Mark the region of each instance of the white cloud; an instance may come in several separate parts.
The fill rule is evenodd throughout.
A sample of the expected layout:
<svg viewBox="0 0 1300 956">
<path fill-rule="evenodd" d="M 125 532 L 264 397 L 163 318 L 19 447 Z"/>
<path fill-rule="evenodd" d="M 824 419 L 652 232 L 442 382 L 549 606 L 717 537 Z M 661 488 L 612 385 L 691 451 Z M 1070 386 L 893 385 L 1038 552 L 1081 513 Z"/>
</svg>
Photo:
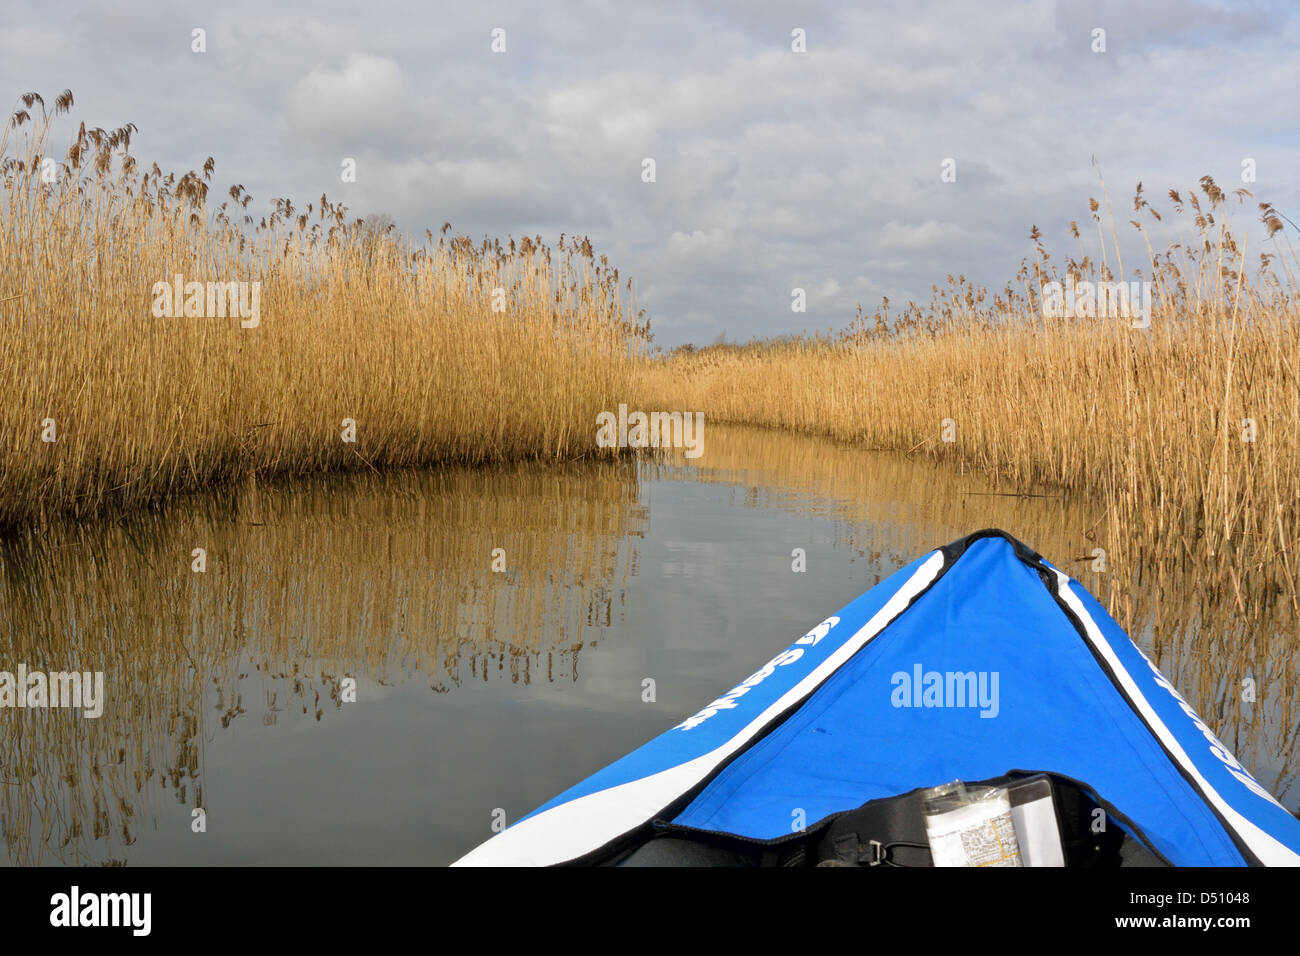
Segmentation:
<svg viewBox="0 0 1300 956">
<path fill-rule="evenodd" d="M 896 250 L 921 250 L 929 248 L 950 247 L 964 241 L 970 241 L 972 237 L 968 231 L 954 223 L 929 220 L 919 223 L 907 224 L 892 220 L 883 226 L 878 237 L 878 244 L 886 248 Z"/>
<path fill-rule="evenodd" d="M 295 84 L 288 97 L 289 118 L 296 128 L 306 132 L 343 134 L 372 133 L 397 115 L 401 90 L 401 68 L 389 58 L 353 53 L 340 69 L 318 68 L 311 70 Z"/>
<path fill-rule="evenodd" d="M 490 0 L 486 10 L 400 0 L 380 18 L 364 7 L 290 0 L 283 8 L 242 0 L 203 13 L 210 52 L 194 56 L 169 7 L 106 11 L 66 20 L 48 5 L 18 0 L 13 31 L 0 31 L 0 88 L 76 93 L 74 119 L 109 128 L 131 120 L 141 128 L 131 147 L 140 160 L 183 171 L 215 156 L 217 191 L 242 182 L 262 210 L 273 195 L 311 202 L 323 192 L 361 214 L 385 210 L 412 236 L 448 221 L 470 235 L 586 234 L 637 287 L 663 344 L 776 334 L 849 322 L 856 302 L 925 300 L 950 271 L 1001 289 L 1029 251 L 1028 230 L 1038 224 L 1058 258 L 1079 253 L 1065 229 L 1076 218 L 1095 244 L 1086 201 L 1101 194 L 1091 156 L 1100 160 L 1132 262 L 1142 260 L 1140 238 L 1124 225 L 1136 181 L 1163 212 L 1170 186 L 1185 193 L 1206 172 L 1234 188 L 1243 156 L 1259 160 L 1255 199 L 1300 209 L 1300 148 L 1285 121 L 1300 61 L 1300 14 L 1285 8 L 1186 0 L 974 6 L 955 0 L 888 2 L 855 8 L 813 0 L 794 11 L 780 0 L 727 0 L 705 12 L 683 1 L 644 6 L 578 2 L 555 10 L 512 0 Z M 509 54 L 490 53 L 488 30 L 499 23 L 509 30 Z M 799 284 L 811 293 L 808 317 L 790 313 L 789 294 Z M 1089 31 L 1100 22 L 1108 31 L 1108 53 L 1092 54 Z M 339 183 L 341 157 L 359 157 L 358 182 Z M 807 29 L 808 53 L 790 53 L 789 32 L 795 24 Z M 939 163 L 956 157 L 958 182 L 940 183 Z M 657 159 L 657 183 L 639 181 L 644 156 Z M 1256 228 L 1253 206 L 1241 208 L 1233 224 Z"/>
</svg>

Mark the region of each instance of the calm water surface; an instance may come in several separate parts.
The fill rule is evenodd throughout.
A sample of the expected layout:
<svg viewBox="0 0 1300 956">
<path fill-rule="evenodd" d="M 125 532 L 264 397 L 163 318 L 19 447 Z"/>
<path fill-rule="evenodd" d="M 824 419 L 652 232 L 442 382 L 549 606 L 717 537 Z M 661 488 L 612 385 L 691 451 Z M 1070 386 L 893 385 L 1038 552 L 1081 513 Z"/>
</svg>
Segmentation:
<svg viewBox="0 0 1300 956">
<path fill-rule="evenodd" d="M 986 526 L 1005 527 L 1096 591 L 1090 555 L 1098 513 L 1054 498 L 1018 498 L 924 463 L 782 434 L 711 426 L 703 458 L 344 476 L 275 486 L 248 485 L 129 519 L 0 543 L 0 669 L 103 670 L 108 702 L 97 721 L 60 711 L 0 710 L 0 860 L 44 864 L 445 864 L 490 836 L 495 813 L 511 821 L 695 711 L 819 621 L 925 550 Z M 1204 622 L 1189 639 L 1152 650 L 1241 758 L 1294 810 L 1300 803 L 1291 702 L 1241 709 L 1229 691 L 1242 663 Z M 1294 671 L 1294 660 L 1251 649 L 1250 666 Z M 792 573 L 792 549 L 806 550 L 807 573 Z M 190 570 L 194 548 L 208 552 L 205 573 Z M 195 807 L 206 810 L 206 833 L 191 832 Z M 496 548 L 504 549 L 505 572 L 491 569 Z M 642 700 L 645 680 L 654 680 L 654 702 Z M 356 681 L 356 702 L 345 701 L 348 678 Z M 1152 629 L 1134 629 L 1150 650 Z"/>
</svg>

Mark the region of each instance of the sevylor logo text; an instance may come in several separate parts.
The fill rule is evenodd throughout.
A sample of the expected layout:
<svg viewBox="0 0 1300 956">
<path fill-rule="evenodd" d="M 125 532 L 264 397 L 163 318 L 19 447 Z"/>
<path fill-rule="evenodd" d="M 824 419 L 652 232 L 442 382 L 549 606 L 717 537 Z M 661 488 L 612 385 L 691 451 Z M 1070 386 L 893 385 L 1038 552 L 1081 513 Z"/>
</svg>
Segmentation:
<svg viewBox="0 0 1300 956">
<path fill-rule="evenodd" d="M 1156 683 L 1171 695 L 1208 743 L 1210 753 L 1223 764 L 1231 775 L 1256 795 L 1281 808 L 1286 809 L 1265 787 L 1258 782 L 1199 717 L 1183 696 L 1161 673 L 1154 663 L 1139 647 L 1139 653 L 1151 668 Z"/>
<path fill-rule="evenodd" d="M 802 657 L 805 649 L 817 645 L 839 622 L 840 618 L 832 616 L 795 642 L 795 645 L 782 652 L 740 684 L 672 729 L 691 730 L 722 710 L 736 708 L 736 701 L 773 674 L 777 668 L 790 664 Z"/>
</svg>

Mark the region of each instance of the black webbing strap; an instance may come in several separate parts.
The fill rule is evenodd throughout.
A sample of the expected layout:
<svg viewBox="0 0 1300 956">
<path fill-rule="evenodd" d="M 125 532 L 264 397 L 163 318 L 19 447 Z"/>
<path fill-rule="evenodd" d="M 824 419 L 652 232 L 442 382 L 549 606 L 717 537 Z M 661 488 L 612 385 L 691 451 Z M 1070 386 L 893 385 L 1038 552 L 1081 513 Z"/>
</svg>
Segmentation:
<svg viewBox="0 0 1300 956">
<path fill-rule="evenodd" d="M 874 800 L 834 817 L 815 845 L 816 863 L 830 865 L 933 867 L 925 824 L 922 788 L 901 795 Z M 1123 837 L 1122 831 L 1100 839 L 1088 831 L 1097 804 L 1069 779 L 1055 777 L 1052 788 L 1054 805 L 1060 820 L 1067 865 L 1087 865 L 1100 857 L 1104 841 L 1117 845 Z M 1002 785 L 1034 775 L 1022 770 L 1003 776 L 967 784 L 971 787 Z"/>
<path fill-rule="evenodd" d="M 921 804 L 921 791 L 871 801 L 856 809 L 841 814 L 832 821 L 816 845 L 817 864 L 870 866 L 929 867 L 932 863 Z"/>
</svg>

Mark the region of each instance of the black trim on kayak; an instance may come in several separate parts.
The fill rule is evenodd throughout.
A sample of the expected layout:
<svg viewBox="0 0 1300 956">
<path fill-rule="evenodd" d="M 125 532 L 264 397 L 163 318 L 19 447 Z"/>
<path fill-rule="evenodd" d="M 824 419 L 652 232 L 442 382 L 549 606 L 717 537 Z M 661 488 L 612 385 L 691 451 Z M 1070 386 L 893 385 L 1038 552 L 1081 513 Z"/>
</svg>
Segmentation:
<svg viewBox="0 0 1300 956">
<path fill-rule="evenodd" d="M 819 841 L 837 820 L 859 813 L 867 808 L 914 796 L 926 788 L 920 787 L 902 794 L 875 798 L 864 805 L 830 813 L 799 831 L 773 838 L 761 839 L 728 832 L 678 824 L 666 819 L 656 819 L 653 823 L 654 837 L 676 836 L 726 849 L 749 848 L 756 850 L 778 851 L 802 848 L 805 854 Z M 968 782 L 971 787 L 1001 785 L 1010 780 L 1039 776 L 1051 777 L 1056 783 L 1058 797 L 1065 792 L 1061 784 L 1074 788 L 1084 795 L 1110 819 L 1119 824 L 1120 828 L 1160 865 L 1170 867 L 1175 865 L 1156 848 L 1144 831 L 1129 817 L 1104 798 L 1087 782 L 1053 771 L 1036 771 L 1013 769 L 998 777 Z"/>
<path fill-rule="evenodd" d="M 1102 797 L 1090 784 L 1067 775 L 1055 772 L 1047 772 L 1049 776 L 1065 781 L 1089 795 L 1108 817 L 1113 819 L 1159 861 L 1165 865 L 1173 867 L 1173 863 L 1164 856 L 1136 823 L 1113 804 Z M 1033 775 L 1033 771 L 1014 769 L 1008 772 L 1007 776 Z"/>
<path fill-rule="evenodd" d="M 1125 690 L 1113 670 L 1088 637 L 1086 627 L 1061 596 L 1054 568 L 1037 552 L 1002 529 L 990 528 L 974 532 L 933 550 L 943 554 L 943 563 L 931 581 L 877 631 L 872 640 L 881 635 L 942 579 L 975 541 L 998 536 L 1008 542 L 1019 560 L 1034 570 L 1057 605 L 1064 613 L 1118 693 L 1163 751 L 1167 758 L 1212 813 L 1249 866 L 1261 866 L 1262 862 L 1209 799 L 1184 766 L 1177 760 Z M 757 731 L 740 749 L 722 761 L 694 786 L 685 791 L 650 819 L 580 856 L 552 865 L 559 866 L 588 866 L 606 861 L 632 849 L 657 833 L 669 831 L 703 835 L 717 832 L 685 827 L 670 822 L 735 761 L 784 723 L 847 664 L 848 660 Z M 1086 783 L 1056 774 L 1090 793 L 1104 811 L 1122 824 L 1126 830 L 1160 861 L 1172 865 L 1133 821 L 1100 796 Z M 786 836 L 764 840 L 732 834 L 720 835 L 741 843 L 766 846 L 789 842 L 791 838 Z M 809 827 L 810 831 L 827 823 L 848 810 L 831 814 Z"/>
<path fill-rule="evenodd" d="M 1006 532 L 999 529 L 983 529 L 940 549 L 947 554 L 952 554 L 954 561 L 961 556 L 974 541 L 988 537 L 1000 537 L 1008 541 L 1021 561 L 1035 570 L 1049 593 L 1074 627 L 1096 661 L 1135 716 L 1140 720 L 1171 763 L 1217 819 L 1248 865 L 1263 866 L 1262 862 L 1212 802 L 1204 791 L 1178 759 L 1172 753 L 1127 692 L 1110 665 L 1099 652 L 1087 635 L 1086 627 L 1061 596 L 1055 570 L 1036 552 Z"/>
<path fill-rule="evenodd" d="M 641 843 L 654 832 L 656 821 L 678 815 L 709 785 L 736 760 L 746 753 L 787 720 L 842 669 L 841 665 L 762 727 L 737 751 L 720 762 L 694 786 L 684 792 L 645 822 L 585 854 L 553 865 L 558 866 L 591 866 Z M 943 566 L 937 571 L 933 579 L 879 629 L 877 636 L 885 632 L 890 625 L 905 613 L 939 581 L 953 564 L 945 553 Z"/>
</svg>

